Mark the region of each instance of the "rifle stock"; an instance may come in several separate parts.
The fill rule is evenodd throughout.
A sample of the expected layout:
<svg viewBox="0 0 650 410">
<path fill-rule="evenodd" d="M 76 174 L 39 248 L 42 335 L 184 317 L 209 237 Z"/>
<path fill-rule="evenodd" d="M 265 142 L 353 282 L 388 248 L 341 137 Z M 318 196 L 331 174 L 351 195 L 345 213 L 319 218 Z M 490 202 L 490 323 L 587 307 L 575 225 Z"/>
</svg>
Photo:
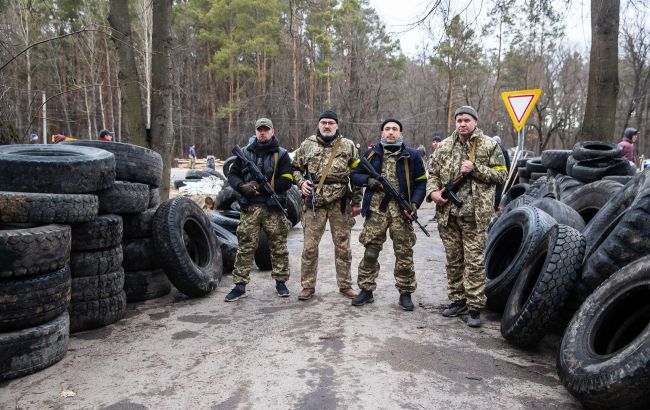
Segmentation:
<svg viewBox="0 0 650 410">
<path fill-rule="evenodd" d="M 396 190 L 388 180 L 377 172 L 366 157 L 362 157 L 359 162 L 370 175 L 372 177 L 378 180 L 382 185 L 387 194 L 397 201 L 398 205 L 410 215 L 412 215 L 411 220 L 416 223 L 421 230 L 429 237 L 430 233 L 426 229 L 419 221 L 418 218 L 410 204 L 402 194 Z"/>
</svg>

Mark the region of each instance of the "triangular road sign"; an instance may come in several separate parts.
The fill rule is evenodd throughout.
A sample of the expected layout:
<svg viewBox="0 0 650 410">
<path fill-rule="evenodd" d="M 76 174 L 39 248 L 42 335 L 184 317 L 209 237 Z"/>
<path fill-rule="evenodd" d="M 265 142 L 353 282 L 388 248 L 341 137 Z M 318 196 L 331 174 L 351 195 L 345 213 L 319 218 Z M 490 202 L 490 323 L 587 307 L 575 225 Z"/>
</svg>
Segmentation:
<svg viewBox="0 0 650 410">
<path fill-rule="evenodd" d="M 539 89 L 534 89 L 532 90 L 527 90 L 504 92 L 501 95 L 507 110 L 518 133 L 521 130 L 543 90 Z"/>
</svg>

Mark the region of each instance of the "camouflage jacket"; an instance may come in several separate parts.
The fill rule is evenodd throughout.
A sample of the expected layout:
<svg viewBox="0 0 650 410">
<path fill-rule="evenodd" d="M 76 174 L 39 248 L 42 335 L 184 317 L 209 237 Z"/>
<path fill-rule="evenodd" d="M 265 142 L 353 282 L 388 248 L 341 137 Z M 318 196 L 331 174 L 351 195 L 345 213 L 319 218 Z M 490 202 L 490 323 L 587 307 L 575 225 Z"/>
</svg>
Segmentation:
<svg viewBox="0 0 650 410">
<path fill-rule="evenodd" d="M 346 138 L 339 136 L 330 143 L 326 143 L 316 135 L 312 135 L 305 140 L 295 152 L 292 164 L 294 169 L 293 174 L 295 184 L 299 186 L 305 179 L 305 171 L 308 170 L 315 186 L 317 186 L 326 167 L 335 142 L 340 139 L 339 147 L 321 191 L 317 196 L 316 206 L 318 207 L 338 201 L 345 197 L 351 198 L 351 204 L 355 207 L 361 206 L 362 188 L 350 185 L 350 172 L 359 165 L 359 153 L 353 142 Z"/>
<path fill-rule="evenodd" d="M 465 182 L 470 187 L 474 209 L 474 215 L 478 225 L 487 228 L 494 211 L 495 185 L 505 183 L 507 176 L 507 171 L 503 154 L 497 143 L 489 137 L 485 136 L 480 129 L 476 128 L 469 140 L 469 144 L 476 144 L 474 159 L 475 168 L 470 179 Z M 458 137 L 455 130 L 451 136 L 442 141 L 436 150 L 429 172 L 426 194 L 427 201 L 431 201 L 429 196 L 433 192 L 442 189 L 446 183 L 454 177 L 461 165 L 452 163 L 452 152 L 454 144 L 458 143 Z M 453 204 L 449 202 L 438 210 L 438 220 L 440 224 L 446 224 Z"/>
</svg>

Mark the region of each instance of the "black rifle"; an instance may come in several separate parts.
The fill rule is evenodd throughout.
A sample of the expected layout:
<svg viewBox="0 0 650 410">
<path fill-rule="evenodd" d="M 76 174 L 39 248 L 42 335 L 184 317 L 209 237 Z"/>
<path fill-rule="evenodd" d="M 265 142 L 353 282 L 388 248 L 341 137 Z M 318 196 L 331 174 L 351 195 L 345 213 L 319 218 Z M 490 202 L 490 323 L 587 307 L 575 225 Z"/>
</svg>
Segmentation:
<svg viewBox="0 0 650 410">
<path fill-rule="evenodd" d="M 359 162 L 368 173 L 369 173 L 371 177 L 376 179 L 381 183 L 384 190 L 388 195 L 397 201 L 398 205 L 410 215 L 411 215 L 411 220 L 415 222 L 428 238 L 430 234 L 426 229 L 418 220 L 418 218 L 410 204 L 404 197 L 404 196 L 393 187 L 387 179 L 378 173 L 366 157 L 362 157 Z"/>
<path fill-rule="evenodd" d="M 233 154 L 243 161 L 246 167 L 252 175 L 253 179 L 259 183 L 263 191 L 270 196 L 272 200 L 276 203 L 285 216 L 288 217 L 287 211 L 282 205 L 279 198 L 271 186 L 268 180 L 254 162 L 250 160 L 245 156 L 243 152 L 239 146 L 235 145 L 232 151 Z"/>
<path fill-rule="evenodd" d="M 306 167 L 305 171 L 305 175 L 304 176 L 306 180 L 310 182 L 311 190 L 311 199 L 312 215 L 315 219 L 317 214 L 316 209 L 316 187 L 314 183 L 313 179 L 308 169 Z"/>
<path fill-rule="evenodd" d="M 471 176 L 471 172 L 467 173 L 460 173 L 455 177 L 451 180 L 446 183 L 443 190 L 441 195 L 443 199 L 446 199 L 452 202 L 457 208 L 461 208 L 463 204 L 463 200 L 462 200 L 455 194 L 464 181 Z"/>
</svg>

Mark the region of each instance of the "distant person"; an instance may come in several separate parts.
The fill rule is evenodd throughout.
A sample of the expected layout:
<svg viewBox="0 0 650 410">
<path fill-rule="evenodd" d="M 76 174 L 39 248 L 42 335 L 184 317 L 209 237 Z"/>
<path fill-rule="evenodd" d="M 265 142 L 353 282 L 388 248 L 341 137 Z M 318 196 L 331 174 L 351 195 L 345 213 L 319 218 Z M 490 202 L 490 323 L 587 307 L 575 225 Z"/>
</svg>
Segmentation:
<svg viewBox="0 0 650 410">
<path fill-rule="evenodd" d="M 637 168 L 637 159 L 634 153 L 634 145 L 638 139 L 639 135 L 639 131 L 634 128 L 626 128 L 622 140 L 618 144 L 622 149 L 622 156 L 632 163 Z"/>
<path fill-rule="evenodd" d="M 194 169 L 196 162 L 196 151 L 195 146 L 193 143 L 189 148 L 189 156 L 190 164 L 189 162 L 190 169 Z"/>
<path fill-rule="evenodd" d="M 493 139 L 499 146 L 503 154 L 507 171 L 509 171 L 511 163 L 510 160 L 509 155 L 507 150 L 501 142 L 501 138 L 498 136 L 494 136 Z M 501 200 L 504 187 L 504 184 L 496 184 L 495 197 L 494 208 L 497 212 Z"/>
<path fill-rule="evenodd" d="M 436 150 L 442 140 L 443 139 L 439 136 L 434 136 L 432 139 L 432 144 L 431 142 L 432 148 L 432 152 L 429 157 L 427 164 L 427 170 L 432 167 L 433 158 Z"/>
<path fill-rule="evenodd" d="M 276 283 L 276 292 L 279 297 L 289 297 L 289 291 L 285 283 L 290 277 L 289 252 L 287 246 L 287 237 L 289 229 L 286 218 L 277 204 L 246 167 L 246 163 L 237 156 L 231 167 L 227 177 L 229 185 L 235 188 L 240 195 L 237 199 L 241 209 L 240 225 L 237 229 L 238 246 L 232 274 L 234 287 L 225 298 L 225 302 L 233 302 L 247 296 L 246 287 L 250 280 L 250 273 L 261 230 L 266 233 L 270 249 L 272 266 L 272 277 Z M 293 182 L 291 161 L 287 150 L 279 145 L 272 121 L 267 118 L 260 118 L 255 122 L 256 140 L 242 149 L 247 159 L 257 164 L 281 202 L 286 202 L 286 191 L 291 187 Z"/>
<path fill-rule="evenodd" d="M 30 137 L 30 143 L 33 144 L 38 144 L 39 142 L 39 138 L 38 134 L 34 133 L 32 133 Z"/>
<path fill-rule="evenodd" d="M 101 141 L 112 141 L 114 133 L 108 130 L 104 129 L 100 131 L 98 140 L 99 139 Z"/>
<path fill-rule="evenodd" d="M 448 297 L 451 302 L 441 314 L 445 317 L 453 317 L 468 312 L 467 324 L 471 327 L 481 327 L 480 312 L 485 306 L 485 282 L 484 253 L 487 237 L 488 225 L 494 214 L 494 185 L 506 183 L 507 173 L 503 153 L 495 141 L 486 135 L 477 127 L 478 114 L 472 106 L 461 106 L 454 113 L 456 129 L 449 138 L 445 139 L 436 150 L 427 185 L 427 200 L 435 202 L 438 208 L 438 230 L 445 249 L 447 262 Z M 459 175 L 467 177 L 455 193 L 463 203 L 459 208 L 443 197 L 445 184 Z"/>
</svg>

